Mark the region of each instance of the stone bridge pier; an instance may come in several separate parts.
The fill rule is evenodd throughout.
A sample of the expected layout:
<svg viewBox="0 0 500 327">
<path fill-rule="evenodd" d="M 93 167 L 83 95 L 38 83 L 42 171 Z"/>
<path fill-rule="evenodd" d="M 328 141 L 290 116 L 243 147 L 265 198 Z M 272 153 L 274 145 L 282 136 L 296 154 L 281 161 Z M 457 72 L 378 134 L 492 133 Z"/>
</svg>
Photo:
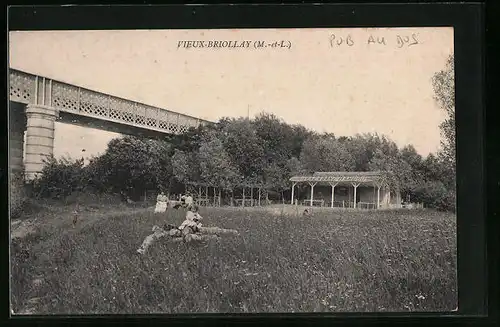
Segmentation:
<svg viewBox="0 0 500 327">
<path fill-rule="evenodd" d="M 10 106 L 9 146 L 10 150 L 10 167 L 13 174 L 24 172 L 24 177 L 25 181 L 32 181 L 42 171 L 45 159 L 53 155 L 54 151 L 54 140 L 55 122 L 58 116 L 58 110 L 49 106 L 30 104 L 27 105 L 11 101 Z M 24 137 L 26 132 L 26 138 Z"/>
<path fill-rule="evenodd" d="M 27 125 L 26 134 L 26 147 L 24 167 L 25 169 L 25 177 L 27 181 L 33 180 L 43 169 L 45 159 L 53 155 L 54 151 L 54 140 L 55 122 L 59 112 L 55 109 L 48 106 L 30 104 L 26 108 Z"/>
</svg>

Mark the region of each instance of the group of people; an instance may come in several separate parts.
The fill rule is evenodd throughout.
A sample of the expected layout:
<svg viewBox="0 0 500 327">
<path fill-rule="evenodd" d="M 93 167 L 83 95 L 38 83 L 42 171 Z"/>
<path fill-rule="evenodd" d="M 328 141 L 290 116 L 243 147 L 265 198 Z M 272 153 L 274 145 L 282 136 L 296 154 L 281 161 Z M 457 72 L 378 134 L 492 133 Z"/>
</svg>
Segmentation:
<svg viewBox="0 0 500 327">
<path fill-rule="evenodd" d="M 182 224 L 178 227 L 170 224 L 165 224 L 162 228 L 155 225 L 152 229 L 153 233 L 147 236 L 137 251 L 140 254 L 144 254 L 150 245 L 156 240 L 168 236 L 175 240 L 189 242 L 199 239 L 201 237 L 197 237 L 197 233 L 199 233 L 202 226 L 201 221 L 203 218 L 198 212 L 198 207 L 195 205 L 190 205 L 186 214 L 186 217 Z"/>
<path fill-rule="evenodd" d="M 166 196 L 162 191 L 157 197 L 156 207 L 155 208 L 155 213 L 165 213 L 169 206 L 176 209 L 180 207 L 187 208 L 193 205 L 194 201 L 192 195 L 189 193 L 179 196 L 179 200 L 170 200 L 167 195 Z"/>
<path fill-rule="evenodd" d="M 153 233 L 147 236 L 137 251 L 140 254 L 144 254 L 149 246 L 156 240 L 168 236 L 174 241 L 183 241 L 187 242 L 196 241 L 201 241 L 211 239 L 218 239 L 220 234 L 229 234 L 238 235 L 238 231 L 227 229 L 223 229 L 216 227 L 202 227 L 202 222 L 203 218 L 199 213 L 199 207 L 194 203 L 193 198 L 189 193 L 185 195 L 180 196 L 178 200 L 170 200 L 163 192 L 158 195 L 155 209 L 155 213 L 166 212 L 169 206 L 175 209 L 183 208 L 187 208 L 186 217 L 179 227 L 169 224 L 165 224 L 162 228 L 155 225 L 152 229 Z"/>
</svg>

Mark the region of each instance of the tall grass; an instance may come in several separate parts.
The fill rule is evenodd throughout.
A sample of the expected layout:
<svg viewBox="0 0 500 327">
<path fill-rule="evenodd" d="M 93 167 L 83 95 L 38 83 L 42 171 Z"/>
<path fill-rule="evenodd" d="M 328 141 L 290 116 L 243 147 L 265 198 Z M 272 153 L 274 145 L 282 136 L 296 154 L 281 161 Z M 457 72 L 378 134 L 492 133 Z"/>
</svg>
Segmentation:
<svg viewBox="0 0 500 327">
<path fill-rule="evenodd" d="M 9 189 L 9 195 L 10 213 L 11 217 L 16 218 L 22 214 L 24 205 L 26 200 L 26 196 L 24 188 L 24 177 L 23 173 L 17 172 L 10 172 Z"/>
<path fill-rule="evenodd" d="M 154 224 L 170 223 L 179 224 L 185 213 L 172 210 L 167 217 L 147 212 L 129 215 L 111 214 L 105 218 L 93 219 L 91 211 L 82 220 L 92 221 L 74 230 L 68 226 L 46 224 L 34 234 L 12 243 L 12 298 L 14 311 L 18 312 L 29 307 L 39 314 L 170 313 L 240 312 L 411 311 L 448 311 L 457 307 L 455 217 L 449 214 L 426 211 L 344 212 L 319 212 L 308 218 L 289 215 L 271 215 L 256 211 L 211 209 L 202 209 L 205 225 L 237 229 L 242 234 L 238 237 L 224 237 L 220 240 L 197 245 L 157 241 L 143 257 L 134 253 Z M 70 216 L 51 218 L 72 220 Z"/>
</svg>

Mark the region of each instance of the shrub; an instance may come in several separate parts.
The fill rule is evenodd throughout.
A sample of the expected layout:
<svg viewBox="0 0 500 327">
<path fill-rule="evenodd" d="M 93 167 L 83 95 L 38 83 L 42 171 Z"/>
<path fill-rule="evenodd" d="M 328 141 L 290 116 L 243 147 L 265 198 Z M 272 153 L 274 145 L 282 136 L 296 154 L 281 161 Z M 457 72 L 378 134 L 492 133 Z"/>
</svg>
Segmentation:
<svg viewBox="0 0 500 327">
<path fill-rule="evenodd" d="M 84 160 L 82 159 L 74 160 L 67 158 L 55 159 L 54 157 L 50 157 L 45 161 L 45 165 L 40 176 L 33 181 L 33 190 L 36 197 L 50 198 L 57 199 L 61 199 L 73 193 L 73 192 L 81 190 L 85 186 L 86 176 L 84 166 L 83 168 Z"/>
<path fill-rule="evenodd" d="M 447 189 L 443 183 L 438 181 L 431 181 L 433 182 L 428 182 L 419 187 L 415 189 L 413 198 L 418 202 L 422 202 L 429 208 L 433 208 L 442 211 L 450 211 L 455 212 L 456 208 L 455 198 L 455 191 Z"/>
<path fill-rule="evenodd" d="M 20 172 L 13 173 L 11 175 L 9 193 L 10 191 L 10 212 L 11 218 L 17 218 L 21 214 L 24 204 L 26 200 L 26 196 L 24 188 L 24 173 Z"/>
</svg>

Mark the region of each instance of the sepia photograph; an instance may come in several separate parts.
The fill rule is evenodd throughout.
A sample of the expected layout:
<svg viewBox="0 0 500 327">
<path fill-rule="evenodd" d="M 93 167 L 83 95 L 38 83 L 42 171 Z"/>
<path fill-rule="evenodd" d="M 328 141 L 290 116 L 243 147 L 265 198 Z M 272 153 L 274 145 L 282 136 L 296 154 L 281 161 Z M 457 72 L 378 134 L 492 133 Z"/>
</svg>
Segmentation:
<svg viewBox="0 0 500 327">
<path fill-rule="evenodd" d="M 454 27 L 376 27 L 370 28 L 313 28 L 12 31 L 8 34 L 10 213 L 10 295 L 12 315 L 257 313 L 450 312 L 458 311 L 457 254 Z"/>
</svg>

